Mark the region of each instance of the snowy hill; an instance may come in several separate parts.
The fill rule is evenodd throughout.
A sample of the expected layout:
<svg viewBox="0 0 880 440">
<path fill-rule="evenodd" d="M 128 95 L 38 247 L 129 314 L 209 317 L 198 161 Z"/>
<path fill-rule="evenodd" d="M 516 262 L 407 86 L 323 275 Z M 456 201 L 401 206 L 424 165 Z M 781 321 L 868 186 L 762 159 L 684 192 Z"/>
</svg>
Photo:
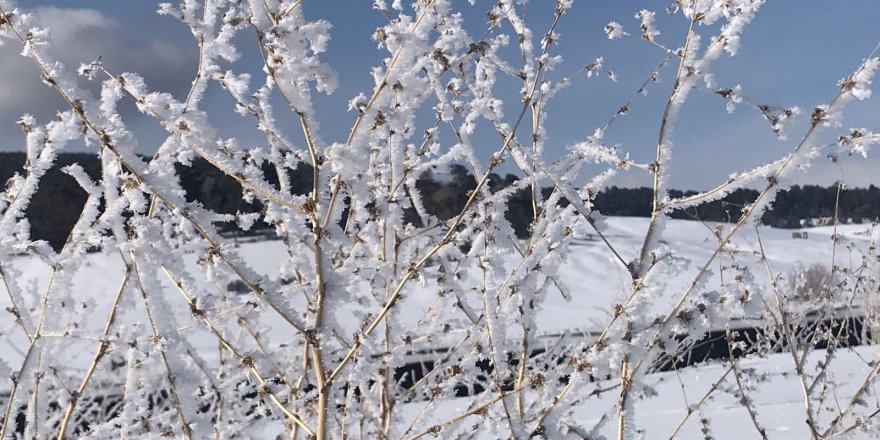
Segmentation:
<svg viewBox="0 0 880 440">
<path fill-rule="evenodd" d="M 561 289 L 550 294 L 537 315 L 538 331 L 550 345 L 563 333 L 587 335 L 600 331 L 610 318 L 616 304 L 624 300 L 629 291 L 627 272 L 597 237 L 584 230 L 570 245 L 557 281 Z M 833 251 L 838 265 L 858 264 L 870 237 L 870 226 L 848 225 L 792 231 L 761 227 L 743 230 L 720 257 L 706 283 L 709 288 L 723 282 L 726 267 L 733 259 L 756 266 L 765 254 L 774 273 L 786 276 L 797 267 L 818 263 L 831 266 Z M 718 362 L 695 368 L 649 375 L 644 393 L 656 392 L 667 398 L 638 401 L 638 426 L 646 428 L 643 439 L 668 438 L 688 412 L 686 408 L 701 400 L 716 382 L 732 373 L 727 362 Z M 750 394 L 760 411 L 759 425 L 765 427 L 770 438 L 805 438 L 808 432 L 803 421 L 803 403 L 796 378 L 783 372 L 792 368 L 787 354 L 775 354 L 762 359 L 746 359 L 739 367 L 764 371 L 762 382 L 742 385 L 758 390 Z M 62 306 L 77 308 L 75 328 L 96 330 L 103 325 L 110 303 L 126 271 L 118 252 L 88 253 L 84 266 L 73 281 L 72 303 Z M 670 278 L 666 290 L 649 306 L 664 310 L 682 291 L 694 275 L 694 266 L 708 258 L 718 243 L 716 233 L 730 225 L 670 220 L 663 235 L 670 252 L 667 258 L 681 258 L 691 261 L 678 276 Z M 723 381 L 697 413 L 691 414 L 679 434 L 683 438 L 701 438 L 701 428 L 709 431 L 713 438 L 752 438 L 758 434 L 747 411 L 736 400 L 735 382 Z M 53 276 L 50 264 L 33 257 L 19 257 L 2 265 L 9 279 L 16 282 L 32 312 L 27 319 L 38 320 L 41 305 L 37 301 Z M 878 353 L 877 347 L 863 347 L 838 353 L 833 371 L 843 400 L 866 378 L 877 373 L 870 362 Z M 421 311 L 433 303 L 437 285 L 430 279 L 437 267 L 428 267 L 419 282 L 410 283 L 398 307 L 400 323 L 412 327 L 417 336 Z M 648 222 L 643 218 L 608 218 L 604 234 L 627 261 L 636 256 Z M 280 240 L 238 244 L 237 253 L 259 273 L 272 278 L 287 254 Z M 0 316 L 0 357 L 13 371 L 20 365 L 29 344 L 10 314 Z M 202 328 L 188 325 L 176 329 L 197 352 L 194 357 L 210 363 L 217 361 L 217 340 Z M 72 343 L 56 348 L 65 362 L 57 368 L 83 371 L 91 361 L 96 341 L 86 339 Z M 603 414 L 614 406 L 617 393 L 594 391 L 600 395 L 575 411 L 588 427 L 603 419 Z M 186 322 L 192 311 L 169 282 L 162 292 L 179 322 Z M 267 344 L 281 344 L 291 335 L 283 322 L 262 322 Z M 436 403 L 432 417 L 448 417 L 457 413 L 468 402 L 452 399 Z M 350 305 L 334 312 L 342 318 L 378 308 L 378 304 Z M 452 346 L 453 335 L 426 335 L 428 347 Z M 118 319 L 126 325 L 145 325 L 141 313 L 136 307 Z M 415 424 L 409 435 L 431 426 L 431 415 Z M 289 304 L 294 308 L 305 306 L 291 285 Z M 0 285 L 0 308 L 10 306 L 8 291 Z M 594 390 L 613 389 L 615 383 L 597 382 L 587 387 Z M 411 403 L 405 409 L 415 417 L 422 409 L 419 403 Z M 185 263 L 195 274 L 198 261 L 190 254 Z M 755 285 L 766 289 L 769 283 L 765 273 L 763 280 L 756 276 Z M 601 426 L 598 432 L 610 435 L 614 422 Z M 825 411 L 822 421 L 829 422 L 834 411 Z M 793 238 L 793 233 L 807 233 L 807 238 Z M 835 232 L 839 235 L 835 251 L 832 245 Z M 464 269 L 462 277 L 476 276 Z"/>
<path fill-rule="evenodd" d="M 601 328 L 610 317 L 615 304 L 621 301 L 629 291 L 626 269 L 616 262 L 602 242 L 587 233 L 572 243 L 558 280 L 571 295 L 568 301 L 561 292 L 552 292 L 536 318 L 541 334 L 559 334 L 565 331 L 593 331 Z M 755 229 L 741 231 L 728 248 L 749 264 L 760 260 L 759 234 L 766 255 L 775 273 L 786 275 L 798 265 L 831 264 L 833 226 L 797 230 L 782 230 L 762 226 Z M 74 300 L 88 306 L 81 311 L 82 319 L 77 325 L 98 327 L 102 324 L 110 301 L 126 271 L 118 253 L 108 252 L 87 254 L 85 265 L 74 280 L 75 291 L 71 293 Z M 717 243 L 715 228 L 727 228 L 725 224 L 670 220 L 663 235 L 675 256 L 687 259 L 694 265 L 707 259 Z M 635 256 L 647 226 L 646 218 L 613 217 L 608 219 L 605 235 L 627 261 Z M 21 287 L 35 293 L 43 292 L 51 277 L 51 265 L 34 257 L 21 257 L 3 265 Z M 241 243 L 237 249 L 242 259 L 263 275 L 272 276 L 285 256 L 285 249 L 280 241 Z M 434 297 L 429 269 L 422 283 L 411 282 L 400 306 L 402 322 L 415 326 L 420 310 L 432 302 Z M 836 232 L 843 237 L 838 244 L 838 256 L 845 254 L 846 260 L 855 263 L 870 238 L 870 225 L 841 225 Z M 18 365 L 27 346 L 20 332 L 15 331 L 13 314 L 4 314 L 0 323 L 5 330 L 0 343 L 2 358 L 11 365 Z M 177 291 L 168 285 L 163 293 L 182 319 L 190 314 Z M 692 274 L 692 266 L 678 280 L 672 280 L 667 290 L 670 297 L 676 296 Z M 195 345 L 199 346 L 204 333 L 185 327 L 181 332 L 191 335 Z M 0 307 L 7 308 L 10 303 L 5 287 L 0 286 Z M 711 275 L 708 284 L 719 283 L 724 274 L 720 269 Z M 195 256 L 189 255 L 185 260 L 192 270 L 196 268 Z M 793 239 L 792 233 L 808 232 L 808 239 Z M 67 366 L 73 366 L 83 360 L 76 355 Z M 209 337 L 206 341 L 214 352 L 214 341 Z M 658 297 L 658 307 L 665 303 Z M 40 304 L 30 304 L 36 310 Z M 24 299 L 35 301 L 36 296 Z"/>
</svg>

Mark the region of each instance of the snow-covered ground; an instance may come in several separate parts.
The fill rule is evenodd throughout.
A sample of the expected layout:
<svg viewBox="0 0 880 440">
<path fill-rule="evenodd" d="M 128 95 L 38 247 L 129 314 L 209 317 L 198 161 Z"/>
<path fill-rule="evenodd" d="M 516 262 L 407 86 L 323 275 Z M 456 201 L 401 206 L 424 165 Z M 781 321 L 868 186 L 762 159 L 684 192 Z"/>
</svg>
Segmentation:
<svg viewBox="0 0 880 440">
<path fill-rule="evenodd" d="M 603 243 L 595 235 L 586 235 L 572 244 L 558 278 L 571 294 L 570 302 L 559 292 L 551 292 L 536 319 L 541 334 L 558 334 L 564 331 L 593 331 L 602 328 L 609 318 L 614 305 L 622 300 L 630 288 L 625 268 L 617 263 Z M 125 266 L 116 252 L 87 254 L 84 269 L 78 272 L 73 282 L 75 300 L 95 299 L 82 312 L 82 320 L 77 325 L 98 328 L 103 324 L 110 301 L 124 276 Z M 831 264 L 833 227 L 806 228 L 808 239 L 792 239 L 792 233 L 801 230 L 785 230 L 763 227 L 758 229 L 765 252 L 775 273 L 788 274 L 798 264 L 808 265 L 814 263 Z M 670 220 L 664 233 L 664 239 L 674 250 L 675 255 L 691 261 L 694 266 L 707 259 L 717 243 L 715 228 L 728 228 L 726 224 Z M 647 218 L 614 217 L 607 220 L 606 236 L 627 261 L 636 256 L 647 226 Z M 284 247 L 280 241 L 241 243 L 237 251 L 260 274 L 272 275 L 286 254 Z M 23 287 L 37 294 L 42 294 L 50 278 L 52 268 L 45 262 L 34 257 L 21 257 L 5 264 L 6 270 L 14 269 L 19 274 L 13 277 Z M 860 254 L 870 237 L 868 225 L 840 225 L 837 232 L 845 238 L 838 245 L 838 264 L 858 264 Z M 432 282 L 421 283 L 411 282 L 401 305 L 401 321 L 414 325 L 422 310 L 434 301 Z M 11 365 L 19 365 L 27 345 L 21 332 L 15 332 L 12 314 L 5 314 L 0 317 L 0 327 L 5 330 L 0 341 L 0 357 Z M 758 235 L 754 229 L 743 229 L 729 245 L 745 263 L 755 263 L 759 257 Z M 177 291 L 169 285 L 164 292 L 167 300 L 183 318 L 190 312 Z M 677 296 L 694 271 L 685 271 L 677 282 L 669 285 L 668 292 L 669 297 Z M 0 307 L 9 307 L 9 296 L 0 285 Z M 198 272 L 194 256 L 189 256 L 184 260 L 194 274 Z M 710 277 L 710 285 L 724 275 L 719 267 Z M 91 360 L 77 356 L 67 365 L 75 365 Z M 215 348 L 213 338 L 207 338 L 207 344 Z M 198 330 L 187 328 L 182 331 L 197 334 Z M 194 343 L 199 347 L 201 338 L 194 338 Z M 36 294 L 30 299 L 37 301 Z"/>
<path fill-rule="evenodd" d="M 652 374 L 644 381 L 660 398 L 637 400 L 634 407 L 635 424 L 638 428 L 637 439 L 670 439 L 678 428 L 675 438 L 731 440 L 761 438 L 747 410 L 739 402 L 738 388 L 727 362 L 719 362 L 674 372 Z M 799 440 L 811 438 L 806 421 L 801 389 L 796 375 L 792 374 L 792 360 L 787 354 L 776 354 L 759 359 L 749 359 L 737 363 L 737 369 L 750 369 L 764 373 L 759 381 L 743 376 L 755 412 L 758 425 L 765 430 L 769 439 Z M 829 374 L 834 375 L 837 386 L 833 393 L 829 392 L 818 421 L 820 426 L 827 426 L 837 414 L 838 410 L 848 404 L 850 397 L 872 371 L 869 361 L 878 358 L 880 347 L 872 346 L 841 351 Z M 591 383 L 585 391 L 608 390 L 575 408 L 574 415 L 581 426 L 591 430 L 604 416 L 608 418 L 596 433 L 615 439 L 617 424 L 615 405 L 619 396 L 616 380 Z M 437 403 L 412 431 L 416 433 L 426 429 L 436 423 L 467 411 L 470 401 L 453 399 Z M 876 428 L 867 433 L 857 428 L 841 438 L 878 439 Z M 407 420 L 424 409 L 425 403 L 413 403 L 406 406 Z M 880 403 L 873 392 L 861 403 L 872 408 Z M 848 418 L 839 425 L 845 430 L 853 424 L 852 418 Z M 471 416 L 463 424 L 479 423 L 478 417 Z M 821 353 L 814 353 L 811 360 L 819 360 Z M 720 381 L 719 390 L 711 390 Z M 696 409 L 688 416 L 688 407 Z M 491 434 L 481 438 L 493 438 Z M 483 400 L 492 398 L 488 395 Z"/>
<path fill-rule="evenodd" d="M 630 288 L 626 272 L 596 236 L 586 233 L 572 243 L 557 280 L 572 294 L 567 301 L 560 292 L 552 291 L 536 317 L 540 334 L 551 335 L 569 331 L 594 331 L 602 328 L 610 317 L 615 304 L 623 300 Z M 728 374 L 728 363 L 718 363 L 671 373 L 651 374 L 647 382 L 664 398 L 636 402 L 637 425 L 644 430 L 644 439 L 668 438 L 687 413 L 687 405 L 694 405 L 722 375 Z M 797 378 L 791 375 L 791 358 L 778 354 L 762 359 L 743 360 L 739 368 L 754 368 L 767 374 L 763 383 L 751 384 L 757 391 L 751 394 L 760 415 L 758 421 L 772 438 L 807 439 L 808 431 L 804 421 L 803 401 Z M 821 263 L 831 267 L 833 227 L 809 228 L 807 239 L 794 239 L 791 233 L 800 231 L 748 227 L 741 230 L 729 247 L 738 260 L 751 265 L 759 261 L 761 244 L 774 273 L 786 275 L 798 265 Z M 73 281 L 73 304 L 65 305 L 80 308 L 76 324 L 79 328 L 98 329 L 103 325 L 110 302 L 124 276 L 125 268 L 119 256 L 112 252 L 87 254 L 84 268 Z M 713 438 L 754 438 L 757 433 L 747 411 L 738 402 L 729 377 L 699 411 L 692 414 L 679 432 L 680 438 L 702 438 L 701 429 L 708 427 Z M 731 225 L 672 220 L 667 223 L 663 238 L 676 255 L 691 261 L 691 267 L 670 283 L 665 294 L 674 299 L 692 278 L 695 266 L 708 259 L 718 241 L 715 233 Z M 871 371 L 870 361 L 878 358 L 879 347 L 862 347 L 838 353 L 832 371 L 840 385 L 826 403 L 832 410 L 821 414 L 826 424 L 833 416 L 833 410 L 845 405 L 852 392 Z M 21 257 L 4 263 L 4 270 L 25 291 L 31 307 L 38 311 L 38 294 L 46 288 L 51 272 L 49 265 L 34 257 Z M 627 261 L 636 256 L 647 226 L 647 218 L 608 218 L 605 235 Z M 871 233 L 867 225 L 841 225 L 836 231 L 842 238 L 836 246 L 836 264 L 843 267 L 858 265 Z M 238 249 L 242 258 L 261 274 L 272 275 L 287 252 L 279 241 L 241 243 Z M 0 318 L 0 359 L 14 370 L 20 365 L 28 346 L 25 337 L 15 324 L 13 314 L 3 314 Z M 429 306 L 435 299 L 430 276 L 424 283 L 411 282 L 400 304 L 401 319 L 405 324 L 415 325 L 422 309 Z M 611 390 L 577 408 L 576 415 L 588 428 L 614 405 L 618 394 Z M 63 369 L 84 369 L 94 352 L 95 341 L 84 340 L 67 347 Z M 217 351 L 216 340 L 202 329 L 186 326 L 178 330 L 205 358 L 210 359 Z M 191 311 L 175 289 L 167 284 L 163 293 L 182 323 Z M 453 415 L 469 402 L 453 399 L 441 402 L 429 413 L 436 417 Z M 725 255 L 715 263 L 707 284 L 720 283 L 731 256 Z M 0 307 L 5 308 L 10 305 L 6 288 L 0 285 Z M 195 256 L 190 256 L 184 261 L 196 273 Z M 405 410 L 417 414 L 422 404 L 412 403 Z M 599 389 L 613 384 L 599 382 L 589 386 Z M 429 418 L 418 423 L 424 429 L 432 424 Z M 656 304 L 660 307 L 670 302 L 658 297 Z M 268 322 L 269 327 L 284 328 L 281 324 Z M 70 327 L 67 323 L 54 323 L 60 328 Z M 609 434 L 614 422 L 601 432 Z M 765 279 L 755 281 L 767 285 L 765 272 Z M 30 319 L 39 319 L 35 312 Z"/>
</svg>

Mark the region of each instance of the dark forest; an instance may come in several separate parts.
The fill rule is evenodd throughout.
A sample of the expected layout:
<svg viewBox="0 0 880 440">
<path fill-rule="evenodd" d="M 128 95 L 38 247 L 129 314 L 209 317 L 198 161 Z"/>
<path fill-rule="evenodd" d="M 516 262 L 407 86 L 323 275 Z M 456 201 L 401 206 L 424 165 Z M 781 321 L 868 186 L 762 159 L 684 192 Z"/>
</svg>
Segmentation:
<svg viewBox="0 0 880 440">
<path fill-rule="evenodd" d="M 835 216 L 835 205 L 840 222 L 871 222 L 880 218 L 880 188 L 873 185 L 867 188 L 844 188 L 838 198 L 838 187 L 795 186 L 779 193 L 770 210 L 764 213 L 762 223 L 782 228 L 796 228 L 813 219 L 827 219 Z M 86 194 L 71 177 L 60 171 L 64 166 L 78 162 L 94 179 L 100 174 L 100 163 L 93 154 L 63 154 L 58 157 L 54 166 L 40 182 L 40 187 L 30 204 L 26 213 L 31 227 L 31 238 L 48 241 L 57 250 L 63 245 L 86 200 Z M 195 159 L 190 167 L 178 165 L 179 175 L 188 200 L 197 201 L 207 208 L 221 213 L 252 212 L 259 210 L 259 206 L 243 201 L 241 188 L 235 180 L 223 174 L 201 159 Z M 416 185 L 427 211 L 442 220 L 450 219 L 458 213 L 476 184 L 474 176 L 463 166 L 454 164 L 442 172 L 425 173 L 419 178 Z M 651 212 L 651 188 L 621 188 L 612 186 L 597 194 L 592 201 L 594 208 L 604 215 L 647 217 Z M 672 212 L 672 218 L 725 222 L 737 221 L 742 209 L 756 198 L 758 191 L 739 189 L 720 200 L 704 204 L 695 209 Z M 521 189 L 510 198 L 506 215 L 519 238 L 527 237 L 533 216 L 530 191 Z M 0 182 L 5 182 L 16 173 L 22 174 L 25 158 L 24 153 L 0 153 Z M 291 187 L 300 194 L 308 193 L 311 183 L 311 168 L 306 164 L 290 172 Z M 487 186 L 493 193 L 517 181 L 518 176 L 492 174 Z M 669 195 L 677 197 L 696 193 L 692 191 L 671 190 Z M 416 223 L 421 221 L 412 209 L 408 211 L 407 220 Z M 268 167 L 265 173 L 269 181 L 278 180 Z M 222 229 L 234 229 L 236 225 L 220 225 Z M 542 194 L 547 195 L 552 188 L 542 188 Z"/>
</svg>

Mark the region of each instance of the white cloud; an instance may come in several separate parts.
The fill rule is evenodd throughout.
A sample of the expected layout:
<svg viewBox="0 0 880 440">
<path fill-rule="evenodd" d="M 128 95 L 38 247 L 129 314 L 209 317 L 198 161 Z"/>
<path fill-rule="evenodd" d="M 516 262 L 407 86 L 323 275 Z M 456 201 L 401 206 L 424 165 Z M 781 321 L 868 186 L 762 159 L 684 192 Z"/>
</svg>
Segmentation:
<svg viewBox="0 0 880 440">
<path fill-rule="evenodd" d="M 136 38 L 128 34 L 126 27 L 114 19 L 96 10 L 76 8 L 43 7 L 33 10 L 35 23 L 50 30 L 51 54 L 69 69 L 76 69 L 83 62 L 89 62 L 101 57 L 105 65 L 114 72 L 132 71 L 144 76 L 151 88 L 179 94 L 185 92 L 195 72 L 197 51 L 194 41 L 184 41 L 185 46 L 176 45 L 164 40 L 158 35 Z M 59 109 L 63 108 L 61 99 L 39 79 L 39 72 L 30 60 L 20 56 L 21 48 L 8 41 L 0 48 L 0 106 L 0 150 L 16 149 L 17 145 L 9 145 L 19 134 L 16 122 L 23 113 L 31 113 L 42 119 L 50 117 Z M 95 90 L 95 84 L 87 86 Z"/>
</svg>

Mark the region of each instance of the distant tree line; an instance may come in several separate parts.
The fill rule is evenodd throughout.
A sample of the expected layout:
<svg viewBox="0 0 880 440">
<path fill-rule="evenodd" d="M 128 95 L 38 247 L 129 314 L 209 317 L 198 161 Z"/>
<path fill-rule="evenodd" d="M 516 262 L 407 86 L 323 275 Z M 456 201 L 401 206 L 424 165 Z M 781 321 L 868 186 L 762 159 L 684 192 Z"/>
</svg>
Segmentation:
<svg viewBox="0 0 880 440">
<path fill-rule="evenodd" d="M 780 228 L 796 228 L 811 225 L 813 220 L 820 222 L 833 220 L 836 205 L 838 221 L 845 223 L 860 223 L 880 220 L 880 189 L 872 184 L 867 188 L 843 188 L 838 199 L 838 190 L 837 186 L 823 187 L 814 185 L 796 186 L 779 192 L 770 209 L 765 212 L 762 218 L 762 224 Z M 605 215 L 647 217 L 651 215 L 652 188 L 628 188 L 610 187 L 599 193 L 594 200 L 594 207 Z M 722 222 L 734 222 L 738 220 L 743 208 L 754 201 L 758 195 L 758 191 L 747 189 L 739 189 L 718 200 L 702 204 L 699 207 L 673 211 L 672 218 Z M 670 196 L 675 198 L 697 194 L 693 191 L 670 190 Z"/>
<path fill-rule="evenodd" d="M 71 177 L 61 171 L 64 166 L 78 162 L 92 178 L 98 179 L 101 164 L 95 155 L 80 153 L 68 153 L 59 156 L 55 165 L 40 182 L 40 187 L 29 206 L 26 214 L 30 223 L 32 238 L 45 240 L 58 250 L 63 245 L 86 200 L 86 194 Z M 785 228 L 800 227 L 802 219 L 830 218 L 834 216 L 836 203 L 841 221 L 865 222 L 880 219 L 880 188 L 873 185 L 867 188 L 843 189 L 837 201 L 837 187 L 795 186 L 779 193 L 772 206 L 762 217 L 763 224 Z M 179 175 L 188 200 L 197 201 L 206 207 L 220 213 L 253 212 L 261 207 L 243 200 L 240 184 L 197 157 L 190 166 L 178 165 Z M 450 219 L 459 212 L 477 183 L 468 168 L 459 164 L 452 164 L 445 172 L 424 174 L 415 182 L 426 211 L 442 220 Z M 612 186 L 597 194 L 593 202 L 595 209 L 607 216 L 650 217 L 652 193 L 650 188 L 622 188 Z M 672 218 L 725 222 L 736 221 L 743 207 L 753 201 L 758 194 L 755 190 L 740 189 L 719 200 L 684 211 L 672 212 Z M 518 237 L 527 237 L 534 213 L 529 189 L 520 189 L 509 198 L 506 215 Z M 24 153 L 0 153 L 0 182 L 5 182 L 16 173 L 21 173 L 26 160 Z M 310 191 L 312 167 L 304 164 L 294 170 L 288 170 L 291 187 L 299 195 Z M 500 175 L 491 174 L 487 186 L 492 192 L 504 189 L 520 178 L 513 174 Z M 264 170 L 267 180 L 277 184 L 277 175 L 268 167 Z M 672 190 L 669 195 L 676 197 L 691 195 L 696 192 Z M 420 218 L 409 208 L 406 219 L 417 224 Z M 551 188 L 543 188 L 541 192 L 546 198 Z M 237 225 L 229 224 L 224 228 L 235 229 Z M 255 225 L 258 230 L 269 225 Z"/>
</svg>

